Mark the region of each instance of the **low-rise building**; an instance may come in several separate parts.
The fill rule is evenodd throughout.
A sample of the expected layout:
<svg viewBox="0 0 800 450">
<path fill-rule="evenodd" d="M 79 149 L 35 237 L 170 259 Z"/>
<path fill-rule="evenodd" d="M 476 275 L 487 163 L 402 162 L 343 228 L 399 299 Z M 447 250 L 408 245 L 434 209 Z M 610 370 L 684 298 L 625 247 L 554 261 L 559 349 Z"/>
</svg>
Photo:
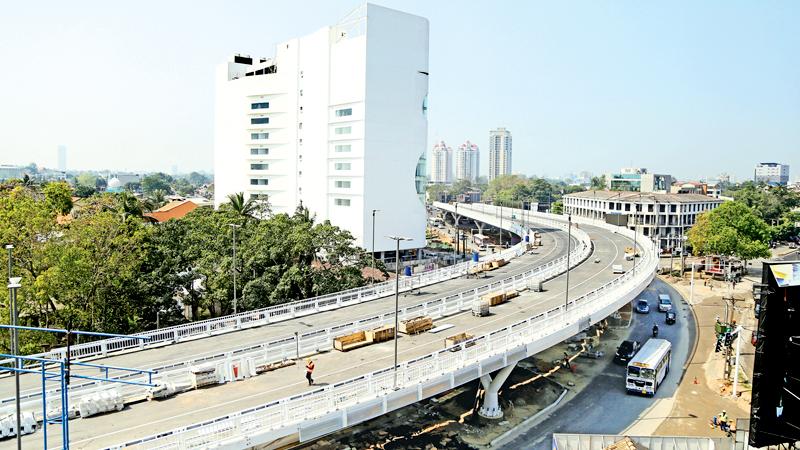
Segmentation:
<svg viewBox="0 0 800 450">
<path fill-rule="evenodd" d="M 656 241 L 662 250 L 667 250 L 681 247 L 681 243 L 687 232 L 697 221 L 699 214 L 717 208 L 723 201 L 698 194 L 668 194 L 606 191 L 585 191 L 566 195 L 563 199 L 565 214 L 599 220 L 637 230 L 643 237 Z"/>
<path fill-rule="evenodd" d="M 182 200 L 180 201 L 172 201 L 152 212 L 143 214 L 144 217 L 159 223 L 165 222 L 171 219 L 178 219 L 182 218 L 199 206 L 190 200 Z"/>
</svg>

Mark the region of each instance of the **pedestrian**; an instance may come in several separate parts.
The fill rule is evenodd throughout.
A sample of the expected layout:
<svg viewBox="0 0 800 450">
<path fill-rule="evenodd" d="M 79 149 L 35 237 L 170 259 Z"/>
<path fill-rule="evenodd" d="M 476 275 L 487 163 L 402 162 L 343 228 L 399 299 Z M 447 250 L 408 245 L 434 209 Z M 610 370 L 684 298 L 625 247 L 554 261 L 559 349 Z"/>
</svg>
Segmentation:
<svg viewBox="0 0 800 450">
<path fill-rule="evenodd" d="M 720 429 L 723 431 L 727 432 L 728 430 L 728 418 L 727 414 L 725 410 L 722 410 L 718 417 L 718 421 Z"/>
<path fill-rule="evenodd" d="M 309 358 L 306 363 L 306 378 L 308 382 L 309 386 L 311 386 L 314 382 L 312 376 L 315 366 L 314 362 Z"/>
</svg>

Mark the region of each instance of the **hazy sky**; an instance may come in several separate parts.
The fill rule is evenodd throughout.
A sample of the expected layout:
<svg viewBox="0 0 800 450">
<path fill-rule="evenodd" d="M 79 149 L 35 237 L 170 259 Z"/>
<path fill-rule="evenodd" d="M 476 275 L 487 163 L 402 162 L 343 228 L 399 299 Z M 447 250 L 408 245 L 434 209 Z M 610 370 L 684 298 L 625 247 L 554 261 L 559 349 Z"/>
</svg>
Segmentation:
<svg viewBox="0 0 800 450">
<path fill-rule="evenodd" d="M 755 161 L 776 161 L 792 164 L 792 180 L 800 176 L 800 1 L 655 1 L 380 1 L 375 2 L 430 19 L 430 145 L 442 138 L 454 147 L 468 138 L 486 150 L 489 129 L 503 125 L 514 133 L 514 172 L 553 176 L 584 170 L 598 173 L 635 165 L 686 179 L 728 172 L 739 178 L 751 177 Z M 180 171 L 213 168 L 213 68 L 233 52 L 271 57 L 276 43 L 312 32 L 336 21 L 359 4 L 355 1 L 139 1 L 134 2 L 82 1 L 9 2 L 2 7 L 0 29 L 0 163 L 37 163 L 55 167 L 57 145 L 68 146 L 68 168 L 168 170 L 175 164 Z M 481 164 L 484 173 L 488 165 L 485 152 Z"/>
</svg>

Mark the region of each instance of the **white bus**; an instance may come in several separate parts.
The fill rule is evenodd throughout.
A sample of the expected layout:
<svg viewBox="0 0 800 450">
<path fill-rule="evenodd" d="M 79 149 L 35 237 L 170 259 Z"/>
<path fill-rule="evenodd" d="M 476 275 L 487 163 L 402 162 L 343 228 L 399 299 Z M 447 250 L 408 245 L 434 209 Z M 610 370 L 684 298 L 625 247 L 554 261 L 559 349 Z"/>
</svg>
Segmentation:
<svg viewBox="0 0 800 450">
<path fill-rule="evenodd" d="M 663 339 L 649 339 L 628 364 L 626 378 L 626 388 L 628 393 L 634 393 L 653 396 L 668 373 L 671 359 L 671 343 Z"/>
</svg>

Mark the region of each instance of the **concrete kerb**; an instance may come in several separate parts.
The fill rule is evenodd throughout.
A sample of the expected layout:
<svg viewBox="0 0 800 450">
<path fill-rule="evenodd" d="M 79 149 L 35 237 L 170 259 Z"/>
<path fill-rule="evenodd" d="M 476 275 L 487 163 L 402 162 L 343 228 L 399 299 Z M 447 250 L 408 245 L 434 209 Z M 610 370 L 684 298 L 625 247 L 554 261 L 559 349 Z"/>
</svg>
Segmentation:
<svg viewBox="0 0 800 450">
<path fill-rule="evenodd" d="M 491 441 L 488 446 L 491 447 L 498 447 L 503 445 L 517 437 L 520 434 L 528 430 L 537 424 L 544 415 L 548 413 L 553 409 L 557 407 L 570 390 L 567 388 L 563 388 L 562 392 L 555 401 L 534 415 L 525 420 L 515 427 L 505 432 Z"/>
<path fill-rule="evenodd" d="M 694 305 L 688 301 L 679 287 L 670 283 L 665 276 L 659 276 L 660 279 L 681 295 L 684 301 L 688 306 L 694 322 L 695 330 L 695 337 L 691 351 L 690 351 L 686 361 L 682 368 L 682 372 L 677 385 L 681 384 L 690 364 L 693 360 L 697 350 L 699 342 L 700 330 L 698 319 L 694 309 Z"/>
</svg>

